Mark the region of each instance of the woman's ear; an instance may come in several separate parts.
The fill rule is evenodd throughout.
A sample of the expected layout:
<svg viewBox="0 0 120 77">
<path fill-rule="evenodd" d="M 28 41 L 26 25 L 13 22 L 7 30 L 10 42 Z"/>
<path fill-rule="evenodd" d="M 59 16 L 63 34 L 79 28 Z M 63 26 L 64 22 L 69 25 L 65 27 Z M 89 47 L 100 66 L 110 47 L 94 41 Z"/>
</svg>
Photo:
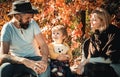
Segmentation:
<svg viewBox="0 0 120 77">
<path fill-rule="evenodd" d="M 111 17 L 111 22 L 114 22 L 115 21 L 116 15 L 112 14 Z"/>
</svg>

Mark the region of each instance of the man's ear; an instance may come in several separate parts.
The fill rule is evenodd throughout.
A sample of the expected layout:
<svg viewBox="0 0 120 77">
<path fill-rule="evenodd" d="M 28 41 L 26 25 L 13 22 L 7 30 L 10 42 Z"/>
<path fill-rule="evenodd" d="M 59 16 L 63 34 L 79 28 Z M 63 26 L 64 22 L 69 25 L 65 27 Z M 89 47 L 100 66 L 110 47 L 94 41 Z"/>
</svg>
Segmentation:
<svg viewBox="0 0 120 77">
<path fill-rule="evenodd" d="M 20 14 L 14 14 L 14 17 L 19 20 L 21 16 Z"/>
</svg>

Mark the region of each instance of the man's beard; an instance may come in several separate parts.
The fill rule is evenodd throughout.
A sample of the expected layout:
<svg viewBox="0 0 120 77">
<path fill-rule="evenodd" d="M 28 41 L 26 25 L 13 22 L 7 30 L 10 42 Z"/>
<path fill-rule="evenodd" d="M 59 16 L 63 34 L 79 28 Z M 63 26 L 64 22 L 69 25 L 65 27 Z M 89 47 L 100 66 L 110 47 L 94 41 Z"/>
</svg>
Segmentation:
<svg viewBox="0 0 120 77">
<path fill-rule="evenodd" d="M 20 27 L 24 29 L 27 29 L 29 27 L 29 23 L 22 23 L 22 20 L 20 20 Z"/>
</svg>

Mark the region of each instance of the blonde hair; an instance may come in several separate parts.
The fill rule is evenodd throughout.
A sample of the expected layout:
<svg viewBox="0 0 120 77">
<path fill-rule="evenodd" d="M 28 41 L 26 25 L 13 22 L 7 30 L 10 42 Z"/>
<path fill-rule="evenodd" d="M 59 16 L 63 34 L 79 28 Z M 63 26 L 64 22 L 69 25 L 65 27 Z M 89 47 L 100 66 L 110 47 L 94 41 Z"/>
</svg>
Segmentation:
<svg viewBox="0 0 120 77">
<path fill-rule="evenodd" d="M 109 25 L 110 21 L 110 17 L 109 13 L 105 10 L 101 8 L 97 8 L 91 12 L 91 16 L 92 14 L 96 14 L 96 15 L 102 22 L 100 26 L 99 31 L 102 31 L 106 29 Z"/>
<path fill-rule="evenodd" d="M 64 25 L 56 25 L 58 26 L 54 26 L 52 29 L 52 32 L 56 30 L 61 31 L 63 35 L 63 36 L 67 37 L 62 41 L 65 42 L 66 42 L 68 36 L 67 29 Z"/>
<path fill-rule="evenodd" d="M 61 25 L 56 25 L 58 26 L 54 26 L 52 29 L 52 31 L 57 30 L 61 31 L 64 36 L 68 36 L 67 31 L 65 26 Z"/>
</svg>

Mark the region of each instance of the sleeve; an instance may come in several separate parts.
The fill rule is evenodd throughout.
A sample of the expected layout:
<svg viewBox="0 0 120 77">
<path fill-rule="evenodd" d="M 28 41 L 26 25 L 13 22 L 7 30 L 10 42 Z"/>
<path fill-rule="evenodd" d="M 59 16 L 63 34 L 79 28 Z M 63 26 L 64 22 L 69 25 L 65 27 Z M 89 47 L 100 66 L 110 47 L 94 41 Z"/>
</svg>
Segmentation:
<svg viewBox="0 0 120 77">
<path fill-rule="evenodd" d="M 36 21 L 32 19 L 31 24 L 33 28 L 35 36 L 36 35 L 40 33 L 41 33 L 40 27 L 39 26 Z"/>
<path fill-rule="evenodd" d="M 4 41 L 9 42 L 11 39 L 11 28 L 8 23 L 4 25 L 3 26 L 3 27 L 1 31 L 1 41 Z"/>
<path fill-rule="evenodd" d="M 88 53 L 90 41 L 90 39 L 89 39 L 85 40 L 85 41 L 82 46 L 82 51 L 84 54 L 85 58 L 89 57 L 88 56 Z"/>
<path fill-rule="evenodd" d="M 113 63 L 120 63 L 120 44 L 119 46 L 120 42 L 120 31 L 115 34 L 117 35 L 115 35 L 113 40 L 109 46 L 108 45 L 110 52 L 110 57 Z"/>
<path fill-rule="evenodd" d="M 82 57 L 81 62 L 82 62 L 86 59 L 85 56 L 84 52 L 82 50 L 81 56 L 82 54 Z"/>
<path fill-rule="evenodd" d="M 59 55 L 59 54 L 54 52 L 54 49 L 52 44 L 50 44 L 48 45 L 49 49 L 49 54 L 51 59 L 56 59 Z"/>
<path fill-rule="evenodd" d="M 68 44 L 65 43 L 65 44 L 69 49 L 67 53 L 70 57 L 70 62 L 73 58 L 72 51 L 68 45 Z"/>
</svg>

